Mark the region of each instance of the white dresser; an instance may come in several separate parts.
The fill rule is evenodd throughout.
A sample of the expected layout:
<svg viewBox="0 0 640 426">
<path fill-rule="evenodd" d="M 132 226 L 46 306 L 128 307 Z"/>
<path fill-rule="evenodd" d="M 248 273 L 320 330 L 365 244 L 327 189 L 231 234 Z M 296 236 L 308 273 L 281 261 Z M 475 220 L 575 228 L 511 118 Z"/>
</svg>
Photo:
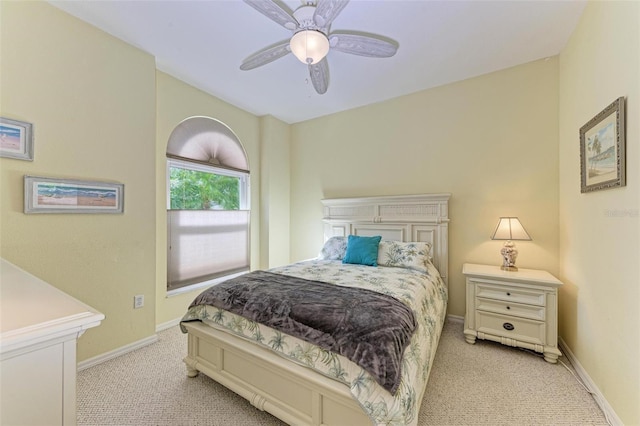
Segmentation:
<svg viewBox="0 0 640 426">
<path fill-rule="evenodd" d="M 0 258 L 0 425 L 76 425 L 76 341 L 86 329 L 97 326 L 104 320 L 104 315 L 27 272 Z"/>
<path fill-rule="evenodd" d="M 499 266 L 463 264 L 463 273 L 466 277 L 466 310 L 464 330 L 466 341 L 471 344 L 475 343 L 476 338 L 491 340 L 510 346 L 527 348 L 544 354 L 545 360 L 553 364 L 561 354 L 557 346 L 557 290 L 563 283 L 546 271 L 529 269 L 520 269 L 516 271 L 503 271 Z"/>
</svg>

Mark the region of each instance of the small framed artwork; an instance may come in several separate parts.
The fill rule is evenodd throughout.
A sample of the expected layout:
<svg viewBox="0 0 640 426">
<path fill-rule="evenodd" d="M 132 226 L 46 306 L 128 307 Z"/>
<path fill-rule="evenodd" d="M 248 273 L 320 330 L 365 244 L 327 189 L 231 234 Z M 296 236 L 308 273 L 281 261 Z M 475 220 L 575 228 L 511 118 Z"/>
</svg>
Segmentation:
<svg viewBox="0 0 640 426">
<path fill-rule="evenodd" d="M 25 189 L 24 198 L 24 212 L 28 214 L 39 213 L 123 213 L 124 192 L 124 185 L 115 183 L 48 178 L 25 175 L 24 180 Z"/>
<path fill-rule="evenodd" d="M 29 161 L 33 161 L 34 156 L 33 143 L 33 127 L 31 123 L 23 122 L 2 117 L 0 117 L 0 157 L 4 157 Z"/>
<path fill-rule="evenodd" d="M 584 193 L 599 190 L 625 186 L 625 97 L 620 97 L 608 106 L 582 127 L 580 129 L 581 192 Z"/>
</svg>

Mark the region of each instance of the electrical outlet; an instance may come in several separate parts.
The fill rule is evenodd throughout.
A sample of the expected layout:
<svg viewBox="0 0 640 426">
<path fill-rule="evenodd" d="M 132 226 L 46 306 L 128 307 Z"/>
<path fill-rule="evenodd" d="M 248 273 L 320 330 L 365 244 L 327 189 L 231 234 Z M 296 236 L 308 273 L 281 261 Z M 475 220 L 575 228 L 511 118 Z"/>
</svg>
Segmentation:
<svg viewBox="0 0 640 426">
<path fill-rule="evenodd" d="M 134 296 L 134 309 L 142 308 L 144 305 L 144 295 L 138 295 Z"/>
</svg>

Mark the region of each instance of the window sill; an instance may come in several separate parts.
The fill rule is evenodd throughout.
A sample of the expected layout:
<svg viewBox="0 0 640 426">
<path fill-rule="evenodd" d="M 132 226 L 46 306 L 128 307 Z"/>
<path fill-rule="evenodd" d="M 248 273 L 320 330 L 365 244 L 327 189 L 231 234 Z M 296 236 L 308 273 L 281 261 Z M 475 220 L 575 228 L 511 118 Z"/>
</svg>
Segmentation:
<svg viewBox="0 0 640 426">
<path fill-rule="evenodd" d="M 249 272 L 250 271 L 245 271 L 237 273 L 228 275 L 211 280 L 208 280 L 200 283 L 194 284 L 176 289 L 167 291 L 166 297 L 168 298 L 180 295 L 198 290 L 218 284 L 229 279 L 234 278 L 240 276 Z"/>
</svg>

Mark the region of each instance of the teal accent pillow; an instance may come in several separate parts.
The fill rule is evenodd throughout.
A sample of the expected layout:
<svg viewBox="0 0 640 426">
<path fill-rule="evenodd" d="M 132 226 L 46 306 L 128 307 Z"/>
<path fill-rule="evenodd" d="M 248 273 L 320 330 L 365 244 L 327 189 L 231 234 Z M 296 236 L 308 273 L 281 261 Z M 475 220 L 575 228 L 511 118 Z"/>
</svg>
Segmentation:
<svg viewBox="0 0 640 426">
<path fill-rule="evenodd" d="M 378 252 L 378 247 L 382 236 L 365 237 L 350 235 L 348 237 L 346 252 L 342 261 L 343 264 L 359 264 L 371 266 L 377 266 Z"/>
</svg>

